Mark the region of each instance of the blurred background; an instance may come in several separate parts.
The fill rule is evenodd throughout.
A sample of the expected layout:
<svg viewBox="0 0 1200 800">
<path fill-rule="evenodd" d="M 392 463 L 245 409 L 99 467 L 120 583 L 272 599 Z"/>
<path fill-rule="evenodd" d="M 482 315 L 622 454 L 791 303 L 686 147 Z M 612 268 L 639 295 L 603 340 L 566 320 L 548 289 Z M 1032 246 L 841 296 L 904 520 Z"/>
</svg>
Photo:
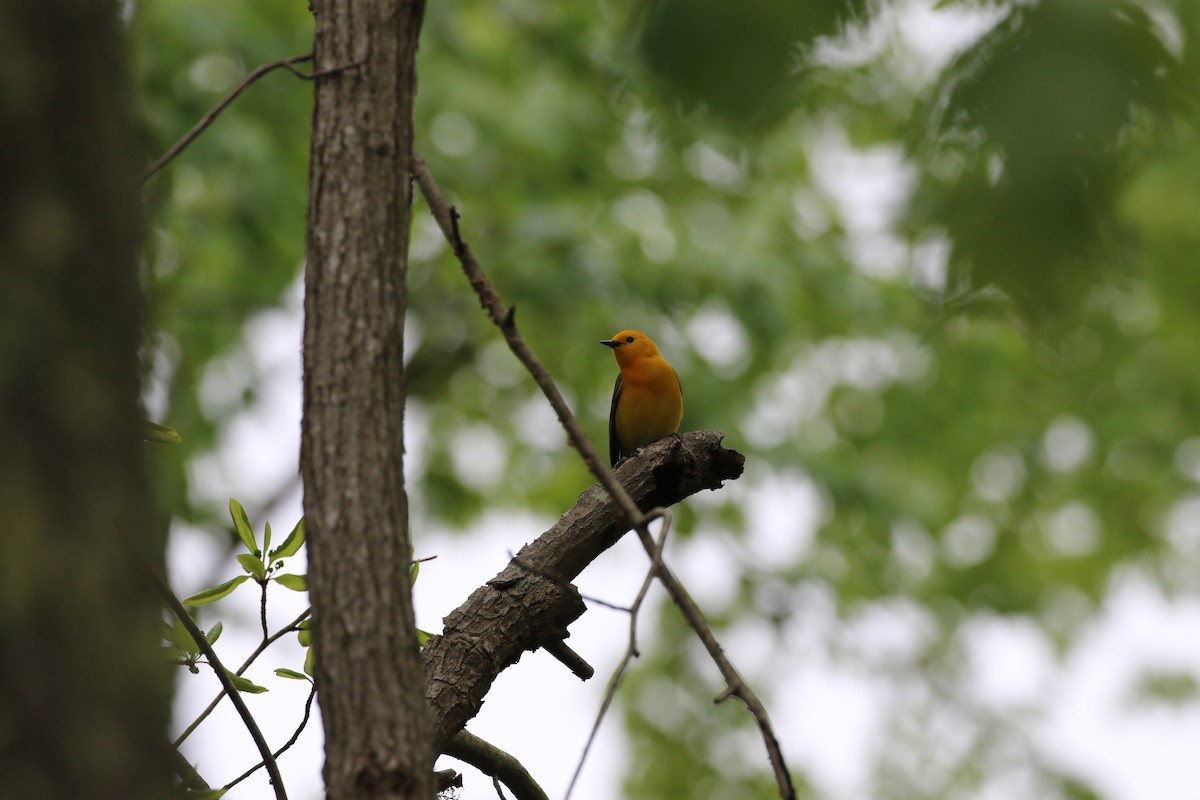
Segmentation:
<svg viewBox="0 0 1200 800">
<path fill-rule="evenodd" d="M 597 341 L 630 326 L 651 334 L 683 379 L 686 429 L 718 429 L 748 459 L 744 477 L 678 507 L 668 557 L 699 600 L 731 657 L 768 706 L 804 795 L 820 798 L 1194 798 L 1200 777 L 1200 319 L 1199 1 L 1045 0 L 1041 3 L 910 0 L 654 0 L 568 4 L 523 0 L 431 2 L 420 43 L 416 144 L 461 215 L 464 234 L 595 442 L 603 447 L 615 364 Z M 174 521 L 169 562 L 181 596 L 237 575 L 227 499 L 283 533 L 299 518 L 300 329 L 311 86 L 279 71 L 258 82 L 145 190 L 149 221 L 145 262 L 152 318 L 147 401 L 151 417 L 183 433 L 183 446 L 155 448 L 154 476 Z M 409 273 L 407 471 L 416 555 L 428 557 L 415 588 L 419 627 L 437 633 L 441 618 L 555 520 L 591 481 L 537 389 L 503 347 L 418 198 Z M 742 708 L 710 702 L 723 688 L 715 669 L 663 596 L 654 593 L 638 627 L 641 652 L 573 796 L 582 800 L 775 797 L 763 746 Z M 255 66 L 310 50 L 313 24 L 296 0 L 141 0 L 127 5 L 149 164 Z M 470 729 L 520 758 L 552 797 L 562 797 L 628 633 L 628 615 L 596 605 L 573 628 L 570 644 L 598 669 L 586 685 L 539 652 L 502 674 Z M 249 675 L 272 691 L 248 699 L 274 745 L 292 735 L 307 689 L 271 673 L 302 665 L 300 648 L 281 641 Z M 185 754 L 217 786 L 258 760 L 239 722 L 220 711 L 187 740 Z M 625 541 L 580 576 L 584 595 L 628 606 L 646 568 L 641 549 Z M 235 665 L 258 643 L 258 595 L 246 587 L 201 612 L 202 624 L 225 623 L 218 650 Z M 280 763 L 292 797 L 320 798 L 320 724 L 315 719 Z M 182 730 L 217 691 L 211 676 L 180 673 L 176 730 Z M 304 596 L 278 589 L 268 599 L 272 630 L 304 610 Z M 489 780 L 467 768 L 462 798 L 495 797 Z M 226 796 L 251 799 L 268 791 L 260 775 Z"/>
</svg>

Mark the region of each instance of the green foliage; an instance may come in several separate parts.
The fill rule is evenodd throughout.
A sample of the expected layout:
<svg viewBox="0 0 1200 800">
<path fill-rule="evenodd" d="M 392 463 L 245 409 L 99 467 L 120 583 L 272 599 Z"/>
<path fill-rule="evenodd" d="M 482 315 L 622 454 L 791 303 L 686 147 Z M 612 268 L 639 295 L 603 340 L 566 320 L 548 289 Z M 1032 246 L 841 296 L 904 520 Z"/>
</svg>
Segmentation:
<svg viewBox="0 0 1200 800">
<path fill-rule="evenodd" d="M 256 684 L 249 680 L 227 669 L 226 673 L 232 682 L 235 688 L 240 692 L 251 694 L 259 694 L 269 691 L 267 688 Z"/>
<path fill-rule="evenodd" d="M 1020 7 L 947 69 L 933 103 L 935 143 L 927 157 L 947 161 L 958 155 L 962 168 L 924 172 L 930 204 L 921 222 L 944 225 L 953 243 L 955 272 L 960 284 L 1000 285 L 1031 314 L 1041 317 L 1061 316 L 1104 270 L 1123 271 L 1119 225 L 1114 216 L 1125 174 L 1149 157 L 1176 113 L 1191 113 L 1199 86 L 1190 66 L 1173 54 L 1156 18 L 1141 3 L 1124 0 L 1068 0 Z"/>
<path fill-rule="evenodd" d="M 755 132 L 777 122 L 792 110 L 799 99 L 798 50 L 811 45 L 816 37 L 833 33 L 848 15 L 862 10 L 863 1 L 825 0 L 797 3 L 780 0 L 755 0 L 734 5 L 716 0 L 657 0 L 638 6 L 636 49 L 652 76 L 662 81 L 670 103 L 684 99 L 736 130 Z"/>
<path fill-rule="evenodd" d="M 295 555 L 303 545 L 305 541 L 304 523 L 303 518 L 301 518 L 279 547 L 270 551 L 269 558 L 272 562 Z"/>
<path fill-rule="evenodd" d="M 158 443 L 169 444 L 178 444 L 182 442 L 182 438 L 178 432 L 168 427 L 149 421 L 143 421 L 142 426 L 142 435 L 144 440 Z"/>
<path fill-rule="evenodd" d="M 307 581 L 306 576 L 294 574 L 283 574 L 275 576 L 272 580 L 284 587 L 294 591 L 303 592 L 307 592 Z"/>
<path fill-rule="evenodd" d="M 228 788 L 214 790 L 197 792 L 192 791 L 188 791 L 185 796 L 191 800 L 219 800 L 228 792 Z"/>
<path fill-rule="evenodd" d="M 245 510 L 237 500 L 231 498 L 229 505 L 230 513 L 233 520 L 236 532 L 243 544 L 251 554 L 257 552 L 257 544 Z"/>
<path fill-rule="evenodd" d="M 167 659 L 184 667 L 194 674 L 198 673 L 202 655 L 199 644 L 195 641 L 179 619 L 174 619 L 171 625 L 163 624 L 164 654 Z M 222 623 L 218 622 L 205 633 L 205 639 L 209 645 L 215 644 L 224 629 Z"/>
<path fill-rule="evenodd" d="M 187 598 L 183 602 L 185 606 L 196 607 L 209 604 L 227 596 L 251 576 L 247 574 L 237 576 L 227 581 L 199 592 Z"/>
</svg>

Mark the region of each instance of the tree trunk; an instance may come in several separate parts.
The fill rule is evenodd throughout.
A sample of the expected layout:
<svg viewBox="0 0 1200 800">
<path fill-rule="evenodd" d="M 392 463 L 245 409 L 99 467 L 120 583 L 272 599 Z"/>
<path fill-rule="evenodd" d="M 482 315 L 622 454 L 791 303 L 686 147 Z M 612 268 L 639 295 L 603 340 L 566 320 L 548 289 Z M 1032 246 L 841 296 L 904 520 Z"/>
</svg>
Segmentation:
<svg viewBox="0 0 1200 800">
<path fill-rule="evenodd" d="M 139 218 L 137 138 L 128 113 L 127 73 L 117 3 L 91 0 L 0 0 L 0 141 L 0 396 L 0 644 L 0 795 L 16 798 L 163 798 L 171 793 L 167 738 L 172 675 L 159 650 L 160 603 L 145 569 L 161 567 L 164 543 L 148 488 L 141 435 L 139 352 L 143 314 L 138 272 Z"/>
<path fill-rule="evenodd" d="M 304 342 L 304 400 L 301 455 L 317 675 L 326 742 L 325 782 L 329 798 L 427 798 L 432 796 L 432 752 L 408 573 L 411 553 L 403 467 L 404 366 L 402 361 L 408 239 L 411 211 L 410 165 L 416 52 L 424 0 L 312 0 L 316 19 L 315 68 L 338 71 L 317 80 L 311 152 Z"/>
</svg>

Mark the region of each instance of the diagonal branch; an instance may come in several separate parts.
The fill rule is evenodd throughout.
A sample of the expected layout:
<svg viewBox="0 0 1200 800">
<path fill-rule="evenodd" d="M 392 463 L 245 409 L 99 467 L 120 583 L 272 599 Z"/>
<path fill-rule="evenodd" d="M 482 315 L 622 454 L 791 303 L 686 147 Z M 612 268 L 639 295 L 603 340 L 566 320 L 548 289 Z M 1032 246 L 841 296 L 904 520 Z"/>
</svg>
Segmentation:
<svg viewBox="0 0 1200 800">
<path fill-rule="evenodd" d="M 720 671 L 726 683 L 726 691 L 719 696 L 718 702 L 730 696 L 738 697 L 757 722 L 783 800 L 795 799 L 795 789 L 778 741 L 764 706 L 727 657 L 699 608 L 686 589 L 658 554 L 648 526 L 651 517 L 643 512 L 617 480 L 618 470 L 608 471 L 544 367 L 520 335 L 515 325 L 515 307 L 506 308 L 462 236 L 457 211 L 447 203 L 426 163 L 414 151 L 412 170 L 435 219 L 450 244 L 482 306 L 502 334 L 511 351 L 526 368 L 544 393 L 589 469 L 616 503 L 629 526 L 633 528 L 644 549 L 656 566 L 656 574 Z"/>
<path fill-rule="evenodd" d="M 295 68 L 295 64 L 313 60 L 312 52 L 286 58 L 260 66 L 248 74 L 220 101 L 209 110 L 194 127 L 185 134 L 162 156 L 151 165 L 142 176 L 143 183 L 160 171 L 206 130 L 216 118 L 223 111 L 244 91 L 253 83 L 270 72 L 281 68 L 304 80 L 310 80 L 347 69 L 359 65 L 354 64 L 308 73 L 303 72 Z"/>
<path fill-rule="evenodd" d="M 298 626 L 311 615 L 311 608 L 304 611 L 294 620 L 260 643 L 236 671 L 236 675 L 242 675 L 262 652 L 269 646 L 285 634 L 298 630 Z M 226 693 L 223 689 L 198 716 L 180 735 L 173 743 L 174 747 L 178 748 L 186 739 L 214 710 Z"/>
<path fill-rule="evenodd" d="M 279 759 L 280 756 L 294 745 L 310 720 L 313 702 L 316 696 L 316 688 L 315 683 L 310 683 L 310 693 L 306 701 L 303 716 L 292 736 L 278 749 L 273 754 L 274 759 Z M 265 759 L 247 770 L 224 786 L 222 790 L 227 791 L 249 777 L 255 772 L 266 765 Z"/>
<path fill-rule="evenodd" d="M 433 637 L 423 648 L 426 699 L 434 714 L 434 743 L 439 749 L 477 713 L 496 676 L 527 652 L 538 649 L 548 639 L 564 637 L 567 626 L 585 612 L 583 602 L 570 582 L 603 552 L 617 543 L 629 528 L 623 513 L 603 487 L 594 483 L 550 529 L 522 548 L 503 571 L 478 589 L 457 609 L 445 617 L 442 635 Z M 627 460 L 614 473 L 631 497 L 647 507 L 671 505 L 702 490 L 719 488 L 724 480 L 736 479 L 742 472 L 743 458 L 739 453 L 720 447 L 722 433 L 697 430 L 648 445 L 639 456 Z"/>
<path fill-rule="evenodd" d="M 160 577 L 153 575 L 152 577 L 158 591 L 205 656 L 241 717 L 265 762 L 277 800 L 287 800 L 286 790 L 276 762 L 262 733 L 233 682 L 228 671 L 222 664 L 209 642 L 177 597 Z"/>
<path fill-rule="evenodd" d="M 547 796 L 521 763 L 513 756 L 463 729 L 452 738 L 443 751 L 447 755 L 476 767 L 485 774 L 504 783 L 511 789 L 517 800 L 548 800 Z"/>
</svg>

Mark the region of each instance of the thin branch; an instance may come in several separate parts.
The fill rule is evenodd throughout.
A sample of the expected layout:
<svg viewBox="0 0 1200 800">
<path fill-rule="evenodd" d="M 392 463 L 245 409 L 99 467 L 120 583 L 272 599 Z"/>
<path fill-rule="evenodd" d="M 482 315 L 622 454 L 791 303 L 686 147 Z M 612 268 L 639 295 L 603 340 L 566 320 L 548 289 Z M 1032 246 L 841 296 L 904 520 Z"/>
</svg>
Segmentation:
<svg viewBox="0 0 1200 800">
<path fill-rule="evenodd" d="M 278 767 L 258 726 L 232 680 L 205 636 L 179 600 L 160 577 L 154 574 L 153 579 L 160 594 L 203 653 L 236 708 L 265 762 L 277 800 L 287 800 L 287 794 Z"/>
<path fill-rule="evenodd" d="M 311 608 L 304 611 L 293 621 L 259 644 L 242 665 L 234 673 L 241 676 L 265 649 L 280 638 L 288 633 L 298 630 L 298 625 L 311 615 Z M 181 734 L 173 744 L 177 749 L 190 735 L 212 712 L 226 693 L 222 690 L 200 714 Z"/>
<path fill-rule="evenodd" d="M 270 72 L 281 68 L 304 80 L 312 80 L 360 66 L 363 62 L 356 62 L 327 69 L 306 73 L 295 68 L 294 64 L 312 60 L 314 54 L 310 53 L 294 56 L 260 66 L 246 76 L 220 101 L 207 112 L 195 126 L 176 142 L 173 146 L 148 168 L 142 177 L 143 184 L 160 171 L 188 146 L 243 92 L 253 83 Z"/>
<path fill-rule="evenodd" d="M 521 763 L 513 756 L 463 729 L 455 735 L 443 750 L 444 754 L 474 766 L 485 774 L 506 784 L 518 800 L 548 800 L 547 796 Z"/>
<path fill-rule="evenodd" d="M 268 580 L 264 579 L 260 581 L 261 590 L 260 609 L 260 620 L 263 642 L 269 638 L 269 634 L 267 622 L 267 594 Z M 265 552 L 263 558 L 267 558 Z"/>
<path fill-rule="evenodd" d="M 247 75 L 220 101 L 207 112 L 196 125 L 181 138 L 162 156 L 149 167 L 142 177 L 143 183 L 158 172 L 177 156 L 201 134 L 216 118 L 224 110 L 247 88 L 255 81 L 276 69 L 285 68 L 302 77 L 313 77 L 298 72 L 292 65 L 313 59 L 312 52 L 290 57 L 258 67 Z"/>
<path fill-rule="evenodd" d="M 670 512 L 662 510 L 663 522 L 656 547 L 655 554 L 642 584 L 629 611 L 630 615 L 629 641 L 621 661 L 611 677 L 595 721 L 563 800 L 569 800 L 580 775 L 603 720 L 615 697 L 618 688 L 633 659 L 640 655 L 637 643 L 637 622 L 640 609 L 655 578 L 672 520 Z"/>
<path fill-rule="evenodd" d="M 588 440 L 547 371 L 517 331 L 515 323 L 515 307 L 505 307 L 480 265 L 461 235 L 458 224 L 458 212 L 447 203 L 427 165 L 420 156 L 414 153 L 413 162 L 414 175 L 436 221 L 457 257 L 470 284 L 479 297 L 481 305 L 493 322 L 500 330 L 511 350 L 530 373 L 555 411 L 567 432 L 572 444 L 581 454 L 591 471 L 625 510 L 631 520 L 639 518 L 640 514 L 632 501 L 603 466 L 601 459 Z"/>
<path fill-rule="evenodd" d="M 310 693 L 307 699 L 302 720 L 296 730 L 286 743 L 273 753 L 275 760 L 294 745 L 310 720 L 312 705 L 316 695 L 316 688 L 315 683 L 310 682 Z M 266 764 L 265 760 L 260 762 L 223 787 L 227 791 L 251 775 Z"/>
<path fill-rule="evenodd" d="M 700 639 L 725 680 L 730 694 L 739 698 L 758 724 L 782 799 L 795 800 L 795 789 L 765 708 L 727 657 L 697 605 L 680 582 L 656 553 L 654 541 L 648 530 L 648 519 L 603 463 L 545 368 L 517 331 L 514 306 L 506 308 L 461 234 L 457 210 L 447 203 L 426 163 L 414 151 L 412 171 L 437 223 L 450 244 L 483 308 L 501 332 L 510 349 L 530 373 L 550 403 L 573 444 L 593 474 L 621 509 L 649 557 L 656 563 L 656 574 L 689 624 Z"/>
</svg>

